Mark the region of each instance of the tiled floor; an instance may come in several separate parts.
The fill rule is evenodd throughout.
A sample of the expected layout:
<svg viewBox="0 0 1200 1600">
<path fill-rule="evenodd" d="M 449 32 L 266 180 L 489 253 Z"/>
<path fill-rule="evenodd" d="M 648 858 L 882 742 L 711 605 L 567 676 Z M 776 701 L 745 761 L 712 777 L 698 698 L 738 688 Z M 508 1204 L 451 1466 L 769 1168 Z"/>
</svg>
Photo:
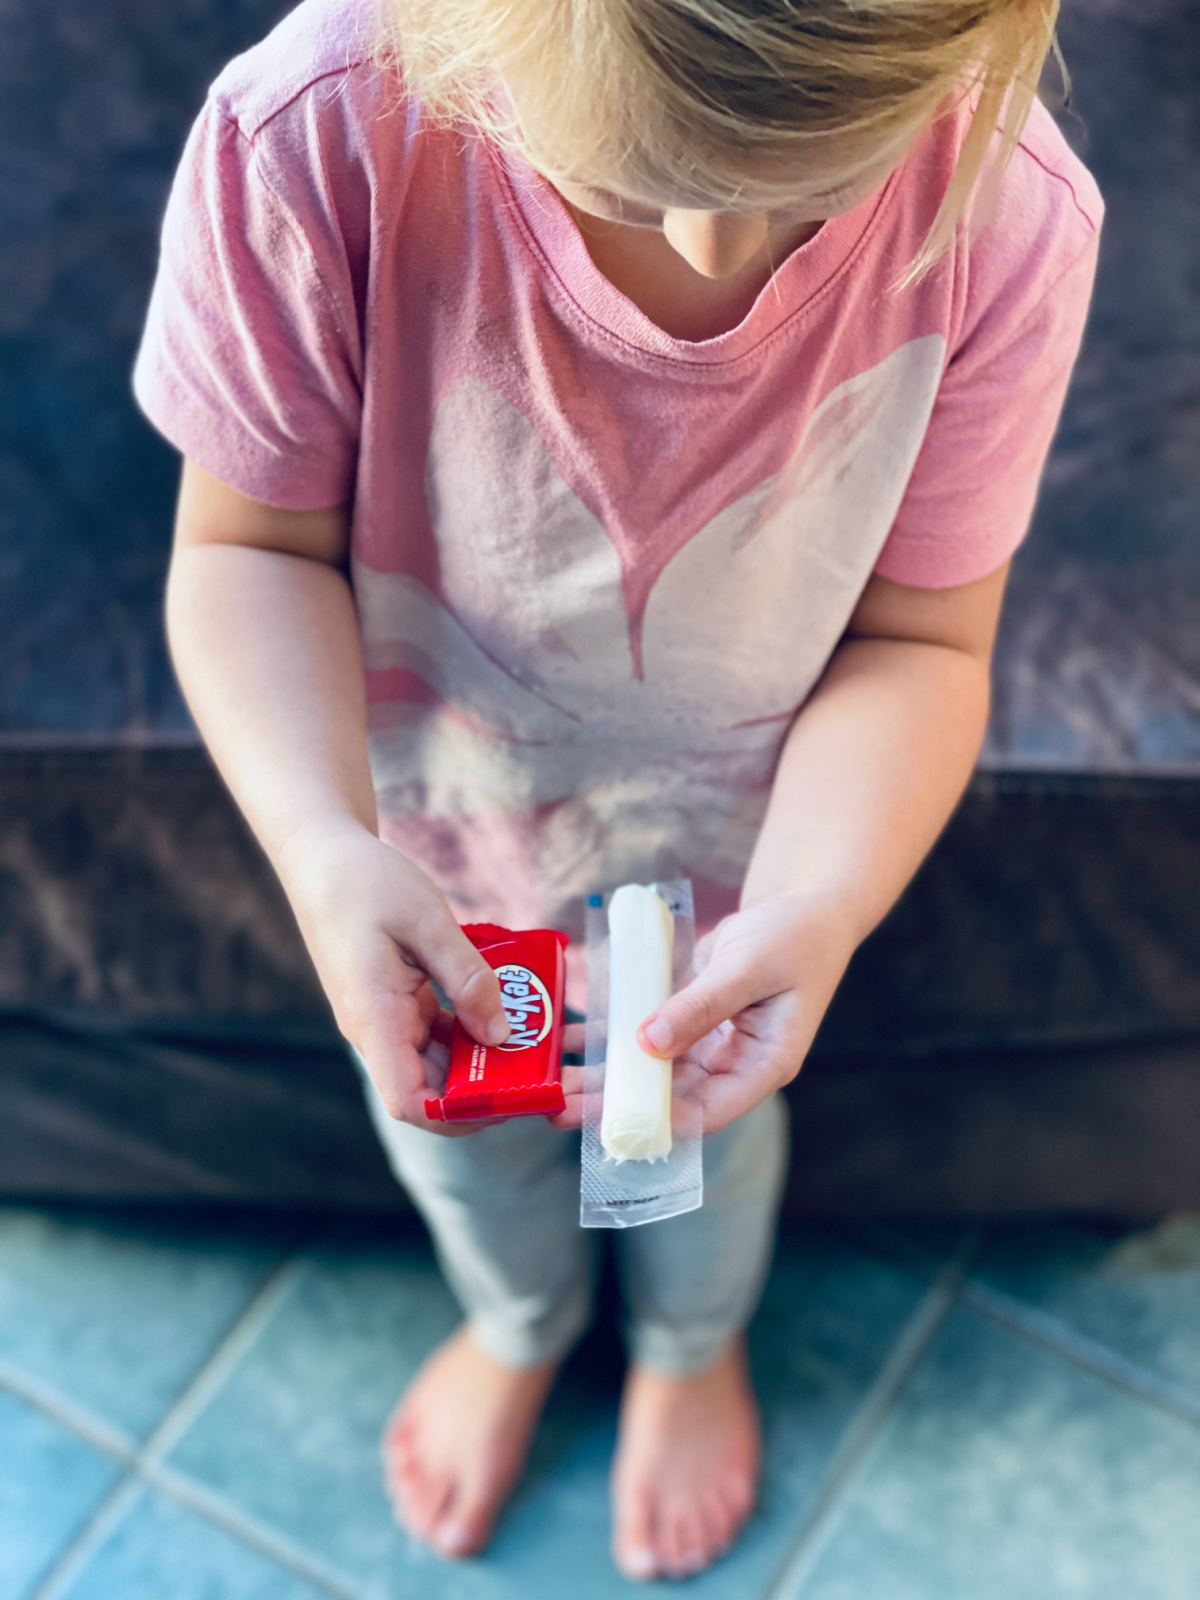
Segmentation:
<svg viewBox="0 0 1200 1600">
<path fill-rule="evenodd" d="M 0 1210 L 0 1600 L 561 1600 L 599 1600 L 636 1591 L 616 1576 L 607 1557 L 606 1479 L 619 1368 L 610 1308 L 558 1387 L 526 1478 L 486 1559 L 450 1566 L 409 1543 L 390 1521 L 377 1479 L 376 1442 L 382 1420 L 411 1372 L 457 1315 L 422 1237 L 393 1225 L 302 1225 L 266 1219 Z M 711 1600 L 1200 1600 L 1200 1218 L 1138 1231 L 1054 1224 L 989 1231 L 868 1227 L 793 1232 L 782 1246 L 751 1341 L 767 1427 L 767 1469 L 760 1512 L 733 1556 L 687 1589 Z"/>
</svg>

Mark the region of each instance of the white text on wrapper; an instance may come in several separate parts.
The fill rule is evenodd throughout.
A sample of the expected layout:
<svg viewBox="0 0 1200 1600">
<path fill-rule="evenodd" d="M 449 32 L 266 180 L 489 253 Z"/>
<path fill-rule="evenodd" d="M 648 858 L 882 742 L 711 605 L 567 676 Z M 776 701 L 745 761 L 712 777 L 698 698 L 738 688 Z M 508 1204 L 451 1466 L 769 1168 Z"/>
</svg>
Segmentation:
<svg viewBox="0 0 1200 1600">
<path fill-rule="evenodd" d="M 502 1005 L 511 1030 L 510 1037 L 499 1048 L 506 1051 L 525 1049 L 535 1045 L 548 1034 L 553 1022 L 553 1008 L 547 989 L 539 977 L 524 965 L 510 963 L 495 969 L 500 983 Z"/>
</svg>

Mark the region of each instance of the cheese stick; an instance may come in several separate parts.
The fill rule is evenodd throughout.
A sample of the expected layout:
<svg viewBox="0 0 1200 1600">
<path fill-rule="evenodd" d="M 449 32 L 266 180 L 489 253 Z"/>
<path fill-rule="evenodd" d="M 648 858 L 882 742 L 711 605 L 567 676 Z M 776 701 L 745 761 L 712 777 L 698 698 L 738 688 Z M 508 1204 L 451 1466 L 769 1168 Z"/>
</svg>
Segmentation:
<svg viewBox="0 0 1200 1600">
<path fill-rule="evenodd" d="M 607 1050 L 600 1135 L 603 1149 L 617 1161 L 664 1159 L 671 1151 L 671 1063 L 643 1052 L 636 1039 L 638 1027 L 670 996 L 674 930 L 674 918 L 662 898 L 650 888 L 630 883 L 615 890 L 608 907 L 609 943 L 609 994 Z"/>
</svg>

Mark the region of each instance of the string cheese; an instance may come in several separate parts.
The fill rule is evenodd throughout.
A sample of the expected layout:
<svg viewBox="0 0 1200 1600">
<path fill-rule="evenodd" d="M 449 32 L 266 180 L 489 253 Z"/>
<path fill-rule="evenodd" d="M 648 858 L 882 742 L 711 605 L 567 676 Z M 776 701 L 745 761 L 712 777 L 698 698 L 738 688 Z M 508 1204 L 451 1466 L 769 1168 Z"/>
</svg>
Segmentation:
<svg viewBox="0 0 1200 1600">
<path fill-rule="evenodd" d="M 600 1135 L 603 1149 L 617 1161 L 664 1159 L 671 1151 L 671 1063 L 646 1053 L 637 1042 L 637 1028 L 670 996 L 674 932 L 673 916 L 662 898 L 650 888 L 630 883 L 615 890 L 608 907 L 609 944 L 609 999 L 606 1062 Z"/>
</svg>

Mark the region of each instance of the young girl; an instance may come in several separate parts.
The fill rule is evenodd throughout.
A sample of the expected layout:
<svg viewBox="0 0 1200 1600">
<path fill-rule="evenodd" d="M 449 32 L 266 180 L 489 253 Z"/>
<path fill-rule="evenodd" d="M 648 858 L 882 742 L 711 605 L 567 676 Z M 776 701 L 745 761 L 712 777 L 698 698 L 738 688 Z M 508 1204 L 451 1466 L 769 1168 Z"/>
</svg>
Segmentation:
<svg viewBox="0 0 1200 1600">
<path fill-rule="evenodd" d="M 589 1318 L 592 1237 L 578 1230 L 578 1097 L 559 1124 L 521 1118 L 468 1133 L 425 1121 L 423 1056 L 438 982 L 478 1040 L 505 1037 L 497 984 L 457 922 L 580 927 L 583 896 L 622 881 L 691 876 L 704 930 L 699 977 L 643 1024 L 645 1045 L 703 1070 L 707 1194 L 701 1211 L 618 1237 L 632 1352 L 613 1479 L 615 1560 L 634 1578 L 697 1572 L 729 1546 L 754 1502 L 759 1432 L 741 1341 L 767 1266 L 786 1153 L 780 1089 L 795 1076 L 852 951 L 894 902 L 949 816 L 970 773 L 987 717 L 989 660 L 1008 561 L 1024 532 L 1085 319 L 1101 208 L 1094 185 L 1030 95 L 1054 25 L 1052 0 L 390 0 L 309 0 L 221 75 L 192 134 L 167 212 L 161 267 L 135 381 L 141 406 L 186 456 L 167 606 L 175 662 L 199 727 L 285 886 L 340 1027 L 366 1065 L 374 1113 L 394 1166 L 427 1220 L 467 1320 L 405 1395 L 384 1437 L 387 1484 L 406 1527 L 447 1555 L 481 1550 L 519 1471 L 556 1367 Z"/>
</svg>

